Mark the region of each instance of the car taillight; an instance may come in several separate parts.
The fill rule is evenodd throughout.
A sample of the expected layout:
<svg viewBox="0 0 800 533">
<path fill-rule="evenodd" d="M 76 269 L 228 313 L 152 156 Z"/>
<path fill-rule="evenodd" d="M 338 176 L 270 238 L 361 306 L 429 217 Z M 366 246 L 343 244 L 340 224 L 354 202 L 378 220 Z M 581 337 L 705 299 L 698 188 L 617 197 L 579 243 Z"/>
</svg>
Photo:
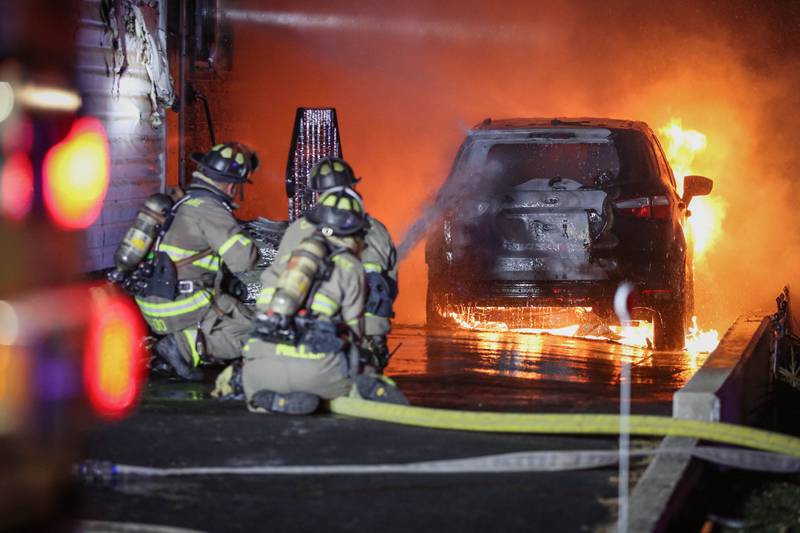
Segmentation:
<svg viewBox="0 0 800 533">
<path fill-rule="evenodd" d="M 136 402 L 144 380 L 146 370 L 141 342 L 145 332 L 139 313 L 130 300 L 108 286 L 91 288 L 91 310 L 89 321 L 83 374 L 87 395 L 94 410 L 103 417 L 113 419 L 122 417 Z"/>
<path fill-rule="evenodd" d="M 618 215 L 639 218 L 650 218 L 651 212 L 650 197 L 643 197 L 641 198 L 637 198 L 618 201 L 615 205 Z"/>
<path fill-rule="evenodd" d="M 655 196 L 653 197 L 642 197 L 617 201 L 615 204 L 615 209 L 618 215 L 622 216 L 647 219 L 668 220 L 671 215 L 671 207 L 668 197 L 664 196 Z"/>
<path fill-rule="evenodd" d="M 671 213 L 671 209 L 669 199 L 665 196 L 655 196 L 651 198 L 652 212 L 652 218 L 659 220 L 669 220 Z"/>
<path fill-rule="evenodd" d="M 56 224 L 65 229 L 83 229 L 92 224 L 99 216 L 109 183 L 110 161 L 109 145 L 104 128 L 96 118 L 84 117 L 77 120 L 65 139 L 51 148 L 44 159 L 43 173 L 44 183 L 43 191 L 45 204 L 50 215 Z"/>
</svg>

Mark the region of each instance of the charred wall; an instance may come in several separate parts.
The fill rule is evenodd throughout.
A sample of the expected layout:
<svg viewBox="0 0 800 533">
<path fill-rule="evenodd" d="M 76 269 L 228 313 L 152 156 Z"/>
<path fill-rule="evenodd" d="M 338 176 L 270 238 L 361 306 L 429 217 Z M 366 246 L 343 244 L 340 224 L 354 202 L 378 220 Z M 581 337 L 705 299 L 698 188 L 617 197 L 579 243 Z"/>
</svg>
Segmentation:
<svg viewBox="0 0 800 533">
<path fill-rule="evenodd" d="M 116 17 L 108 18 L 107 6 L 117 4 L 119 10 L 125 9 L 125 2 L 104 2 L 92 0 L 82 0 L 77 35 L 77 77 L 84 106 L 82 111 L 101 119 L 109 138 L 111 161 L 110 185 L 100 217 L 87 231 L 85 269 L 98 270 L 112 266 L 114 251 L 145 198 L 163 186 L 166 168 L 166 131 L 161 99 L 168 98 L 169 89 L 161 79 L 161 87 L 154 86 L 154 79 L 160 66 L 150 62 L 158 56 L 149 54 L 145 47 L 158 47 L 165 27 L 164 14 L 158 1 L 143 2 L 136 13 L 126 11 L 121 14 L 121 25 L 117 24 Z M 135 35 L 144 31 L 154 39 L 146 42 Z M 126 35 L 125 44 L 127 54 L 123 54 L 122 33 Z M 127 68 L 122 67 L 127 55 Z"/>
</svg>

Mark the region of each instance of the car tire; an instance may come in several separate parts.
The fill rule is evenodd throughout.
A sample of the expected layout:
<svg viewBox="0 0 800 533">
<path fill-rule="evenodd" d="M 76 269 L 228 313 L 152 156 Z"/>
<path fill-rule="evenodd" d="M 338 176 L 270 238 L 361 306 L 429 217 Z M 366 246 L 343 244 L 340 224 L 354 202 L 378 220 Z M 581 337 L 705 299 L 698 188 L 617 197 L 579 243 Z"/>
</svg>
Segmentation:
<svg viewBox="0 0 800 533">
<path fill-rule="evenodd" d="M 680 350 L 684 348 L 686 331 L 686 324 L 685 303 L 683 302 L 665 304 L 659 306 L 654 314 L 654 346 L 656 350 Z"/>
</svg>

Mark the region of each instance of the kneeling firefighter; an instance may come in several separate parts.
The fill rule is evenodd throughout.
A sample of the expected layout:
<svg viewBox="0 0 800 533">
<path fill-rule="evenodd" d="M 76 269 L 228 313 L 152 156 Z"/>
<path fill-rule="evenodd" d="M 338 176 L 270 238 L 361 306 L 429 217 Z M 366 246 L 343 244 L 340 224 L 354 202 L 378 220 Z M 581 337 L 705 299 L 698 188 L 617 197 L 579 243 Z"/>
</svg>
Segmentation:
<svg viewBox="0 0 800 533">
<path fill-rule="evenodd" d="M 257 251 L 250 238 L 243 234 L 231 212 L 237 207 L 232 201 L 258 164 L 258 158 L 239 142 L 215 145 L 207 154 L 193 154 L 192 158 L 199 166 L 183 196 L 166 210 L 168 197 L 160 194 L 159 202 L 148 201 L 140 214 L 143 221 L 149 216 L 157 222 L 155 238 L 147 238 L 146 226 L 139 221 L 130 229 L 117 253 L 118 276 L 123 279 L 125 269 L 131 272 L 130 250 L 137 250 L 144 259 L 123 282 L 136 297 L 136 301 L 146 321 L 155 333 L 164 336 L 154 347 L 155 352 L 172 366 L 177 374 L 184 379 L 195 380 L 203 378 L 198 366 L 202 360 L 238 358 L 251 328 L 252 312 L 238 300 L 243 287 L 233 275 L 254 269 L 257 259 Z"/>
<path fill-rule="evenodd" d="M 390 355 L 387 344 L 387 336 L 391 329 L 391 320 L 394 316 L 393 305 L 398 293 L 398 270 L 396 250 L 390 234 L 385 225 L 375 218 L 366 213 L 366 226 L 364 234 L 364 245 L 359 257 L 365 270 L 367 289 L 365 297 L 365 329 L 361 344 L 370 364 L 380 372 L 388 363 Z M 313 167 L 309 175 L 309 189 L 320 194 L 338 187 L 354 188 L 358 181 L 351 166 L 344 160 L 337 158 L 324 158 Z M 262 286 L 272 287 L 287 265 L 292 253 L 301 241 L 315 232 L 315 225 L 305 216 L 293 222 L 287 229 L 281 241 L 275 262 L 262 275 Z M 262 298 L 270 299 L 271 294 L 262 293 Z"/>
<path fill-rule="evenodd" d="M 314 231 L 295 247 L 274 285 L 265 287 L 257 306 L 261 312 L 255 321 L 254 333 L 243 349 L 244 362 L 241 371 L 241 380 L 249 408 L 254 411 L 306 414 L 316 410 L 320 399 L 330 399 L 349 394 L 354 387 L 360 397 L 398 403 L 407 403 L 404 397 L 388 378 L 362 373 L 357 349 L 364 332 L 364 269 L 357 257 L 362 248 L 367 223 L 360 197 L 350 188 L 336 187 L 323 194 L 318 204 L 307 213 L 307 220 L 314 225 Z"/>
</svg>

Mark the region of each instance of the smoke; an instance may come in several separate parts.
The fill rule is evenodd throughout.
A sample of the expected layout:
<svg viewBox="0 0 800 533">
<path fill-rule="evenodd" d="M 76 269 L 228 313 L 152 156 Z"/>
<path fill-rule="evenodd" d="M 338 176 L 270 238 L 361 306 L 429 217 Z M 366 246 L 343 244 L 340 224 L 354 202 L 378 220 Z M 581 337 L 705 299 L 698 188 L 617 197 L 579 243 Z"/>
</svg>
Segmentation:
<svg viewBox="0 0 800 533">
<path fill-rule="evenodd" d="M 428 202 L 422 207 L 422 215 L 414 221 L 410 228 L 406 232 L 397 248 L 399 261 L 403 261 L 409 254 L 426 236 L 430 228 L 443 214 L 442 209 L 434 203 Z"/>
<path fill-rule="evenodd" d="M 513 24 L 494 27 L 476 22 L 426 20 L 418 17 L 390 16 L 345 15 L 332 13 L 286 12 L 264 10 L 226 9 L 223 17 L 229 22 L 241 22 L 274 27 L 283 27 L 301 31 L 326 30 L 376 35 L 380 37 L 391 36 L 401 38 L 436 38 L 451 42 L 485 40 L 508 43 L 514 45 L 543 45 L 553 34 L 553 28 L 542 26 L 535 28 Z"/>
<path fill-rule="evenodd" d="M 502 164 L 496 161 L 473 160 L 461 163 L 457 174 L 437 188 L 436 195 L 425 201 L 418 209 L 418 217 L 410 222 L 397 247 L 398 257 L 401 262 L 425 239 L 431 229 L 447 211 L 457 207 L 457 202 L 470 196 L 472 192 L 482 187 L 482 183 L 492 183 L 502 170 Z"/>
<path fill-rule="evenodd" d="M 228 2 L 228 15 L 234 31 L 232 72 L 222 73 L 221 94 L 212 102 L 221 137 L 235 138 L 258 148 L 263 164 L 241 213 L 285 219 L 286 203 L 281 176 L 286 160 L 296 106 L 335 106 L 339 113 L 344 155 L 364 179 L 359 186 L 370 212 L 386 223 L 396 240 L 404 242 L 398 321 L 423 322 L 427 272 L 420 243 L 427 223 L 438 215 L 431 208 L 436 191 L 444 181 L 466 129 L 486 117 L 545 116 L 604 116 L 645 120 L 656 130 L 678 116 L 685 127 L 707 135 L 708 147 L 693 163 L 694 171 L 715 179 L 714 193 L 725 200 L 727 213 L 719 240 L 696 267 L 697 302 L 701 326 L 723 328 L 738 314 L 758 306 L 770 308 L 774 296 L 795 272 L 800 256 L 800 238 L 794 228 L 793 185 L 800 160 L 796 139 L 800 126 L 800 66 L 795 28 L 800 17 L 797 6 L 745 2 L 677 3 L 625 1 L 593 2 L 462 2 L 446 4 L 429 1 L 404 2 L 402 8 L 361 3 L 275 2 L 265 11 L 254 1 Z"/>
</svg>

